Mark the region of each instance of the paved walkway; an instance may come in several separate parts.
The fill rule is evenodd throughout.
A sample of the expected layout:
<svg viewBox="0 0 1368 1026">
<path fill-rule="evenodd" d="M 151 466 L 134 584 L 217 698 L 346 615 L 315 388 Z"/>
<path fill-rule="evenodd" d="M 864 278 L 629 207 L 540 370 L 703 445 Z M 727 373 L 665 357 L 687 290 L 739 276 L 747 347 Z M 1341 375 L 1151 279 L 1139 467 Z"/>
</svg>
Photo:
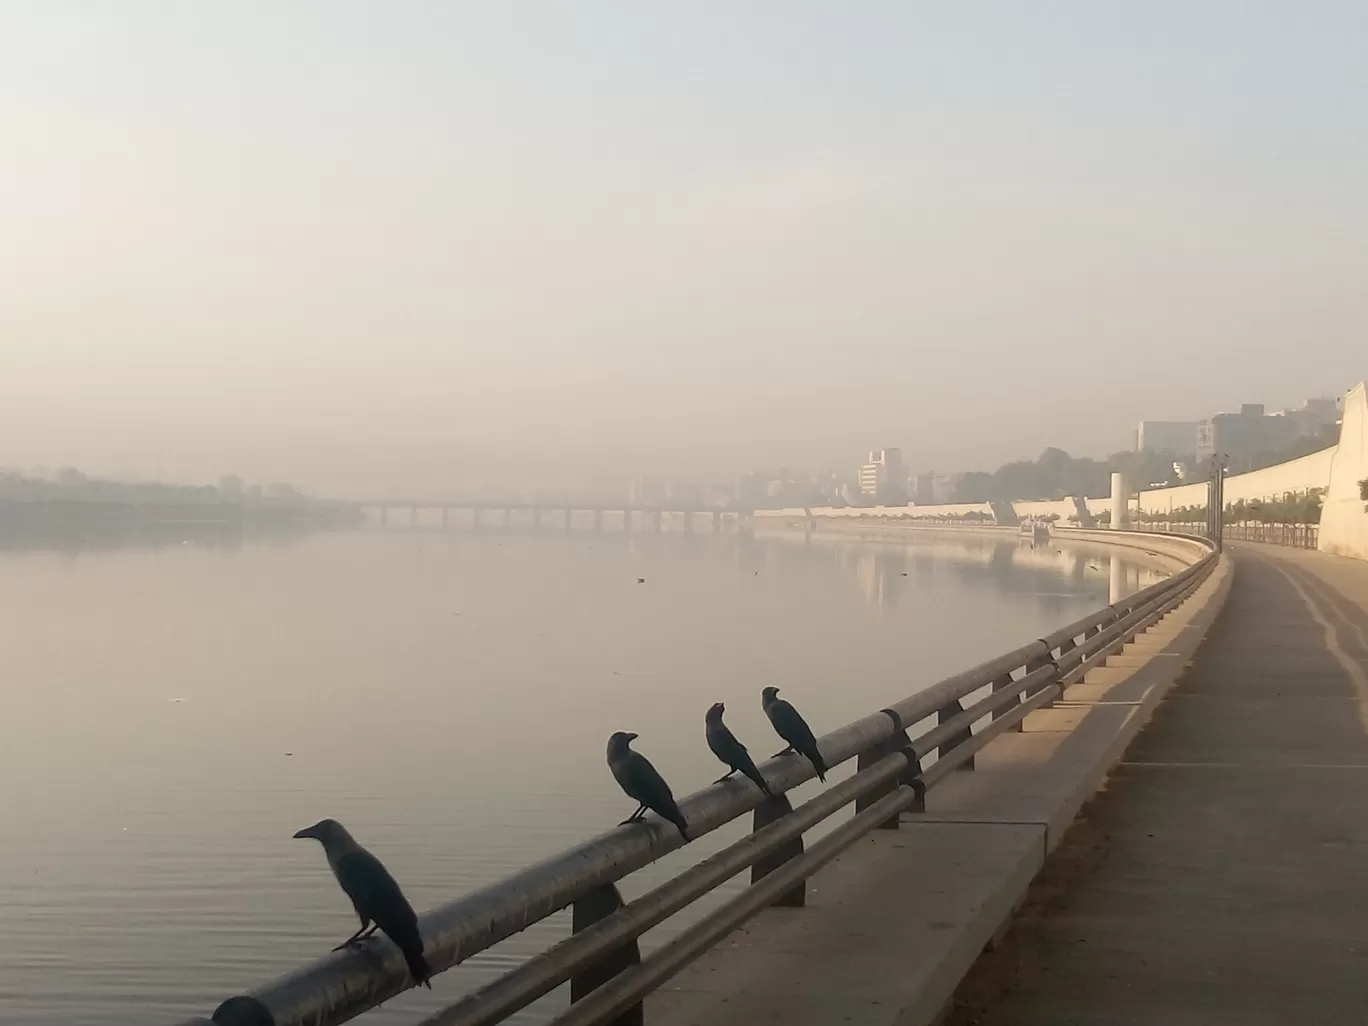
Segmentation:
<svg viewBox="0 0 1368 1026">
<path fill-rule="evenodd" d="M 1040 875 L 1004 942 L 981 958 L 959 992 L 951 1026 L 1275 1026 L 1362 1026 L 1368 1022 L 1368 602 L 1368 563 L 1273 547 L 1232 545 L 1237 575 L 1227 604 L 1188 670 Z"/>
</svg>

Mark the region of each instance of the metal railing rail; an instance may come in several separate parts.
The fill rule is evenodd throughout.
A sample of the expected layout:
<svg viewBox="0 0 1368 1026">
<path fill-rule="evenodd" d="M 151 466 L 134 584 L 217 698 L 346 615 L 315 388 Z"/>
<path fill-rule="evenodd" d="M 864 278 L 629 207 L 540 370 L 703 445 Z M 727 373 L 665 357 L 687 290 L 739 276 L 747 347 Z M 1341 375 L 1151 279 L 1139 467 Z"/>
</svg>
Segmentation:
<svg viewBox="0 0 1368 1026">
<path fill-rule="evenodd" d="M 1279 545 L 1298 548 L 1317 549 L 1320 524 L 1288 524 L 1252 522 L 1227 523 L 1223 525 L 1223 537 L 1227 540 Z M 1195 534 L 1207 529 L 1204 525 L 1193 523 L 1151 523 L 1133 525 L 1132 529 L 1148 533 L 1169 534 Z"/>
<path fill-rule="evenodd" d="M 1308 549 L 1318 548 L 1319 524 L 1250 523 L 1226 524 L 1224 529 L 1225 537 L 1230 540 L 1253 542 Z"/>
<path fill-rule="evenodd" d="M 427 1019 L 421 1026 L 480 1026 L 499 1022 L 569 980 L 573 1003 L 554 1025 L 640 1022 L 640 999 L 746 920 L 773 903 L 802 905 L 806 879 L 874 828 L 896 828 L 900 812 L 923 807 L 925 791 L 956 770 L 972 770 L 975 754 L 1007 730 L 1019 730 L 1028 712 L 1057 700 L 1066 688 L 1188 597 L 1213 569 L 1217 556 L 1204 539 L 1191 538 L 1209 552 L 1184 570 L 1057 631 L 947 679 L 818 739 L 830 768 L 857 758 L 857 772 L 794 809 L 783 794 L 814 776 L 810 763 L 793 755 L 770 759 L 760 767 L 777 798 L 767 800 L 749 782 L 735 778 L 704 788 L 678 802 L 695 837 L 754 811 L 753 832 L 624 906 L 615 882 L 683 844 L 676 829 L 655 818 L 612 830 L 419 917 L 426 957 L 434 973 L 443 971 L 560 910 L 572 906 L 573 934 Z M 350 1020 L 413 985 L 395 946 L 378 938 L 363 948 L 340 951 L 221 1005 L 209 1022 L 222 1026 L 331 1026 Z M 636 938 L 748 867 L 752 886 L 641 962 Z M 853 802 L 857 814 L 804 851 L 802 834 Z"/>
</svg>

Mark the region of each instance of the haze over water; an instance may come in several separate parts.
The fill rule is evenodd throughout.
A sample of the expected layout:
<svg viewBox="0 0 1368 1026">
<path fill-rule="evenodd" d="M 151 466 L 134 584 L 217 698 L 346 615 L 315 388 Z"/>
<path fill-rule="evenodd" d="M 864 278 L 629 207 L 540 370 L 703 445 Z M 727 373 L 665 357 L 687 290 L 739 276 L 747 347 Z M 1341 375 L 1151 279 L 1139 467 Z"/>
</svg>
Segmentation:
<svg viewBox="0 0 1368 1026">
<path fill-rule="evenodd" d="M 681 796 L 721 774 L 703 741 L 703 711 L 724 700 L 729 724 L 760 759 L 781 748 L 758 707 L 761 687 L 779 684 L 820 734 L 1083 615 L 1108 601 L 1108 558 L 969 537 L 908 545 L 740 535 L 389 531 L 323 533 L 285 542 L 77 551 L 0 551 L 0 643 L 6 680 L 0 737 L 0 1022 L 142 1026 L 210 1012 L 220 1000 L 322 955 L 355 928 L 351 910 L 314 843 L 291 840 L 293 831 L 327 815 L 340 819 L 387 864 L 422 911 L 612 826 L 632 810 L 604 766 L 604 743 L 611 730 L 628 729 Z M 435 994 L 405 995 L 362 1021 L 407 1024 L 565 934 L 564 914 L 435 979 Z M 741 822 L 707 836 L 626 882 L 628 898 L 739 835 Z M 565 998 L 557 993 L 516 1021 L 539 1022 Z M 647 936 L 649 947 L 678 923 Z"/>
</svg>

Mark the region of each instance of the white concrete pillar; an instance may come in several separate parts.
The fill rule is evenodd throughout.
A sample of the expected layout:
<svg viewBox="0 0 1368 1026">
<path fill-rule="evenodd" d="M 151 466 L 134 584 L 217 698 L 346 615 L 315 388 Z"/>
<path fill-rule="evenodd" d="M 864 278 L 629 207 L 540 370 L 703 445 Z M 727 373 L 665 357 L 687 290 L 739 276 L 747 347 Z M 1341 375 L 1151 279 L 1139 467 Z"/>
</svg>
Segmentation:
<svg viewBox="0 0 1368 1026">
<path fill-rule="evenodd" d="M 1114 555 L 1110 557 L 1109 592 L 1108 604 L 1115 604 L 1125 597 L 1126 593 L 1125 586 L 1126 582 L 1124 565 L 1121 559 Z"/>
<path fill-rule="evenodd" d="M 1128 525 L 1128 497 L 1124 475 L 1120 472 L 1113 472 L 1111 476 L 1111 521 L 1110 525 L 1112 529 L 1125 529 Z"/>
</svg>

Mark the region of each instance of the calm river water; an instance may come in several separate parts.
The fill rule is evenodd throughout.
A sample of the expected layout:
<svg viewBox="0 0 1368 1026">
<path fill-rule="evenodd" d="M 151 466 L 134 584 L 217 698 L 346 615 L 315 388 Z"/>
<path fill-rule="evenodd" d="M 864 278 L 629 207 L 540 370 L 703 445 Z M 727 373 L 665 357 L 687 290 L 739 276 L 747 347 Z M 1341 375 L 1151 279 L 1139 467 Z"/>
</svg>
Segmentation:
<svg viewBox="0 0 1368 1026">
<path fill-rule="evenodd" d="M 729 725 L 760 756 L 780 748 L 758 706 L 761 687 L 777 683 L 820 734 L 1082 615 L 1108 601 L 1108 557 L 970 536 L 892 544 L 738 535 L 393 531 L 334 532 L 275 542 L 192 542 L 86 551 L 0 549 L 0 1023 L 152 1026 L 211 1011 L 221 999 L 321 955 L 354 930 L 353 912 L 329 875 L 318 845 L 290 834 L 326 815 L 340 819 L 387 864 L 421 911 L 617 823 L 634 806 L 616 790 L 603 761 L 608 733 L 627 729 L 681 795 L 720 775 L 703 739 L 703 711 L 725 700 Z M 409 1024 L 566 932 L 564 913 L 435 979 L 433 993 L 408 993 L 361 1021 Z M 739 835 L 738 822 L 626 881 L 628 898 Z M 566 999 L 557 993 L 515 1021 L 539 1022 Z M 677 927 L 667 925 L 645 938 L 647 948 Z M 1132 569 L 1131 586 L 1154 578 Z"/>
</svg>

